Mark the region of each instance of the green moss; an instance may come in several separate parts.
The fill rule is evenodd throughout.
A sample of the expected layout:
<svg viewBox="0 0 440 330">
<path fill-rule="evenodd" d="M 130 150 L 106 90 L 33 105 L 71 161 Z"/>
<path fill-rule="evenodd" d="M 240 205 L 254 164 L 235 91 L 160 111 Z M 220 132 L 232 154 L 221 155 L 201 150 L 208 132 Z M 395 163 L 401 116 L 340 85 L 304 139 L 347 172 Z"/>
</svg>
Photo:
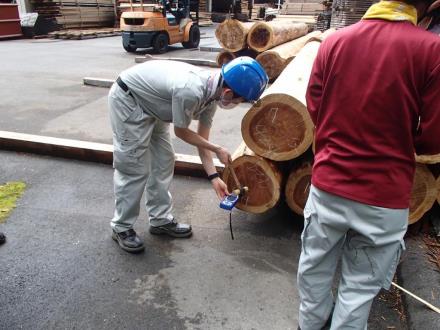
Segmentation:
<svg viewBox="0 0 440 330">
<path fill-rule="evenodd" d="M 0 223 L 4 222 L 10 214 L 12 210 L 16 207 L 16 201 L 21 197 L 25 190 L 26 186 L 25 182 L 8 182 L 5 184 L 0 186 Z"/>
</svg>

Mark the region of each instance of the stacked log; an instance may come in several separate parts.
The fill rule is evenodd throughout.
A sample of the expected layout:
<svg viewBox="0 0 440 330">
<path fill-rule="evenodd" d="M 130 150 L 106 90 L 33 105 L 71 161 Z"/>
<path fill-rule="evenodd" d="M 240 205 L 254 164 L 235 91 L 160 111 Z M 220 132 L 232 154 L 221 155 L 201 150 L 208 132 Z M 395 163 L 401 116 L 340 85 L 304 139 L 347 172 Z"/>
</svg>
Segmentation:
<svg viewBox="0 0 440 330">
<path fill-rule="evenodd" d="M 243 117 L 241 130 L 242 130 L 243 143 L 234 154 L 230 167 L 234 168 L 241 186 L 248 186 L 249 190 L 237 206 L 242 210 L 252 213 L 261 213 L 275 207 L 283 195 L 288 206 L 298 215 L 302 215 L 310 187 L 313 155 L 311 148 L 314 132 L 313 124 L 307 110 L 305 97 L 312 68 L 321 42 L 335 30 L 331 29 L 321 34 L 319 32 L 288 42 L 300 48 L 295 50 L 289 49 L 292 58 L 288 58 L 280 75 Z M 408 223 L 412 224 L 420 220 L 427 211 L 431 209 L 436 200 L 440 203 L 440 177 L 436 180 L 429 168 L 420 162 L 431 164 L 440 163 L 440 155 L 432 156 L 416 156 L 417 163 L 411 197 Z M 236 182 L 230 172 L 230 168 L 226 168 L 223 177 L 230 191 L 237 188 Z M 265 52 L 282 48 L 286 43 Z"/>
<path fill-rule="evenodd" d="M 307 25 L 303 23 L 295 23 L 289 22 L 277 21 L 275 22 L 259 22 L 254 24 L 248 33 L 247 40 L 249 47 L 259 52 L 261 52 L 302 36 L 306 35 L 308 31 Z"/>
<path fill-rule="evenodd" d="M 247 47 L 246 41 L 247 39 L 247 35 L 254 23 L 248 22 L 244 23 L 234 19 L 227 19 L 222 23 L 218 26 L 215 32 L 216 37 L 220 44 L 223 49 L 230 52 L 236 52 L 241 50 Z"/>
<path fill-rule="evenodd" d="M 437 201 L 440 205 L 440 176 L 439 176 L 436 181 L 437 195 Z"/>
<path fill-rule="evenodd" d="M 285 21 L 281 22 L 273 22 L 243 23 L 234 19 L 228 19 L 219 25 L 215 33 L 218 40 L 223 49 L 217 58 L 218 65 L 221 66 L 236 57 L 241 56 L 249 56 L 255 58 L 260 55 L 260 62 L 267 71 L 271 80 L 275 79 L 282 71 L 289 61 L 297 54 L 299 50 L 310 38 L 319 34 L 319 32 L 315 32 L 307 38 L 300 38 L 307 34 L 308 30 L 307 24 L 290 22 Z M 259 54 L 264 51 L 268 52 L 265 54 Z"/>
<path fill-rule="evenodd" d="M 262 213 L 274 207 L 278 202 L 280 198 L 283 178 L 281 171 L 276 163 L 257 155 L 243 143 L 234 153 L 232 157 L 232 164 L 223 171 L 223 179 L 231 191 L 238 188 L 229 168 L 233 168 L 241 185 L 248 187 L 248 192 L 241 198 L 236 207 L 244 211 L 252 213 Z"/>
<path fill-rule="evenodd" d="M 295 57 L 305 44 L 311 39 L 315 37 L 319 37 L 321 33 L 320 31 L 314 31 L 304 36 L 299 38 L 285 43 L 263 52 L 256 57 L 256 59 L 264 68 L 268 76 L 271 81 L 278 77 L 285 68 L 290 61 Z"/>
<path fill-rule="evenodd" d="M 293 210 L 296 214 L 303 215 L 303 211 L 309 194 L 311 184 L 312 168 L 311 163 L 306 161 L 299 166 L 292 169 L 287 180 L 285 191 L 285 197 L 287 205 Z"/>
<path fill-rule="evenodd" d="M 436 181 L 433 175 L 426 165 L 422 164 L 417 164 L 414 179 L 413 187 L 412 187 L 410 204 L 409 213 L 409 224 L 412 224 L 416 222 L 421 219 L 424 214 L 431 209 L 435 202 L 438 197 L 438 190 L 436 185 Z"/>
</svg>

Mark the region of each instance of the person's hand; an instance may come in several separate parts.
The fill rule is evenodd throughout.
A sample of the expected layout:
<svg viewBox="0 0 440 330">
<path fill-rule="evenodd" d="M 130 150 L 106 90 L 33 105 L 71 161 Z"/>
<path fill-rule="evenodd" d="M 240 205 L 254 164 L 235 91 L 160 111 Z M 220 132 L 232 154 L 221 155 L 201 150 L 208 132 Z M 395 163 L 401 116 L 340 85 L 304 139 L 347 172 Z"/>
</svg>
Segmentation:
<svg viewBox="0 0 440 330">
<path fill-rule="evenodd" d="M 216 178 L 212 180 L 212 184 L 215 191 L 219 199 L 222 200 L 226 195 L 230 195 L 229 194 L 227 187 L 227 186 L 224 181 L 219 178 Z"/>
<path fill-rule="evenodd" d="M 223 148 L 224 147 L 219 147 L 215 153 L 216 153 L 217 157 L 221 163 L 227 166 L 228 165 L 233 162 L 230 154 L 227 149 Z"/>
</svg>

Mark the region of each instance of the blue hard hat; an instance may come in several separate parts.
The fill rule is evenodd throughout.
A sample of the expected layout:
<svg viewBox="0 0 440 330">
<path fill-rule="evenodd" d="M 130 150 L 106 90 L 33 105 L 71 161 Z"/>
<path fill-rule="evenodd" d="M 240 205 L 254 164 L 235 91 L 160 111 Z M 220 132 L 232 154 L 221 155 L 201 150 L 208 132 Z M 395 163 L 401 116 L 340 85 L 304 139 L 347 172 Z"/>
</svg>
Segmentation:
<svg viewBox="0 0 440 330">
<path fill-rule="evenodd" d="M 222 76 L 227 85 L 237 94 L 249 101 L 254 101 L 258 100 L 268 84 L 268 77 L 262 66 L 254 59 L 250 57 L 245 56 L 239 57 L 222 66 Z"/>
</svg>

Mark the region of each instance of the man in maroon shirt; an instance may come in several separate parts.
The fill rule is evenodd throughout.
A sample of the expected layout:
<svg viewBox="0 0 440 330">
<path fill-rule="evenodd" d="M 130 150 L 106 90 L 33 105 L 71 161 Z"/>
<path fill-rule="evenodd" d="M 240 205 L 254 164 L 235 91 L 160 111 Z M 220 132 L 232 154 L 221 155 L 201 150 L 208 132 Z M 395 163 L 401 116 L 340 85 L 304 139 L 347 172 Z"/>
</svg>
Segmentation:
<svg viewBox="0 0 440 330">
<path fill-rule="evenodd" d="M 306 97 L 309 111 L 316 128 L 316 149 L 311 191 L 304 210 L 305 226 L 302 236 L 302 250 L 298 273 L 298 283 L 300 299 L 299 327 L 303 330 L 319 330 L 331 319 L 331 329 L 366 329 L 371 303 L 381 288 L 389 288 L 404 244 L 403 237 L 407 228 L 408 210 L 415 165 L 414 153 L 425 154 L 440 154 L 440 37 L 416 27 L 417 19 L 422 17 L 433 0 L 406 0 L 402 1 L 382 1 L 372 6 L 360 22 L 336 32 L 322 43 L 313 68 Z M 342 274 L 333 313 L 332 280 L 340 258 Z"/>
</svg>

